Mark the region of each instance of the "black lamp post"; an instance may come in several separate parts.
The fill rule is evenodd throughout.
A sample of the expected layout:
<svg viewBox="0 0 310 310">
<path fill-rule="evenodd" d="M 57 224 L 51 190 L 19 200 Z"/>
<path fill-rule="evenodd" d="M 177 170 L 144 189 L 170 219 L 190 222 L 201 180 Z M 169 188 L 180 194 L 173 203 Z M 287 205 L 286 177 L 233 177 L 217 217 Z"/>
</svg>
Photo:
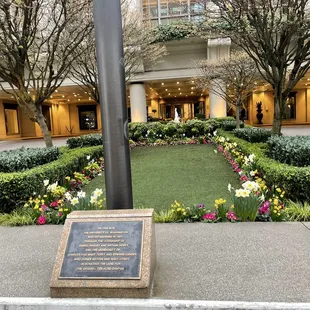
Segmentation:
<svg viewBox="0 0 310 310">
<path fill-rule="evenodd" d="M 129 140 L 128 139 L 128 120 L 126 102 L 126 89 L 124 63 L 123 40 L 122 26 L 121 7 L 119 0 L 93 0 L 94 19 L 96 39 L 96 47 L 100 94 L 100 103 L 103 126 L 105 170 L 107 209 L 133 209 Z"/>
</svg>

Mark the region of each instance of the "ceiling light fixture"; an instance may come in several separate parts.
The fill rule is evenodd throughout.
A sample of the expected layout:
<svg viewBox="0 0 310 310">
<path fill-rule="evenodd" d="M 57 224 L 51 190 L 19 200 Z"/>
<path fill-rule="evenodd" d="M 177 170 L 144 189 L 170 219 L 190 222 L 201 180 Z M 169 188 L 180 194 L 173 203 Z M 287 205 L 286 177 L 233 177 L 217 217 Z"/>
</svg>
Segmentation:
<svg viewBox="0 0 310 310">
<path fill-rule="evenodd" d="M 193 92 L 190 93 L 193 94 Z"/>
<path fill-rule="evenodd" d="M 164 83 L 161 83 L 161 85 L 164 85 Z"/>
<path fill-rule="evenodd" d="M 55 90 L 56 93 L 58 93 L 58 90 Z"/>
<path fill-rule="evenodd" d="M 177 81 L 177 84 L 179 84 L 179 81 Z"/>
</svg>

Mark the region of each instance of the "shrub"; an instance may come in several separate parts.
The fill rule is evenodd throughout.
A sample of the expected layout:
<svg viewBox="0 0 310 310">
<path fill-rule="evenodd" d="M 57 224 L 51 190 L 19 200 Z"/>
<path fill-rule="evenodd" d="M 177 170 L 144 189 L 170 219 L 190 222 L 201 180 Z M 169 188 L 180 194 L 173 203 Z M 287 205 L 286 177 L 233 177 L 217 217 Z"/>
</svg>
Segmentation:
<svg viewBox="0 0 310 310">
<path fill-rule="evenodd" d="M 221 128 L 226 131 L 234 131 L 232 130 L 236 129 L 236 121 L 234 120 L 230 120 L 226 121 L 227 120 L 223 121 L 220 125 Z M 240 122 L 240 128 L 244 128 L 244 123 L 242 122 Z"/>
<path fill-rule="evenodd" d="M 280 185 L 285 191 L 286 197 L 294 201 L 310 201 L 310 167 L 296 167 L 281 163 L 275 160 L 270 158 L 266 155 L 268 147 L 266 143 L 251 143 L 237 137 L 227 132 L 220 130 L 218 134 L 230 139 L 231 142 L 236 142 L 243 152 L 248 155 L 253 154 L 256 156 L 255 161 L 257 169 L 262 173 L 268 185 Z"/>
<path fill-rule="evenodd" d="M 286 212 L 290 221 L 310 221 L 310 207 L 309 203 L 305 202 L 305 203 L 289 201 L 286 210 Z"/>
<path fill-rule="evenodd" d="M 85 135 L 77 137 L 69 138 L 67 141 L 67 146 L 71 149 L 82 147 L 89 147 L 94 146 L 103 145 L 102 135 L 100 134 L 87 134 L 89 135 Z"/>
<path fill-rule="evenodd" d="M 58 159 L 60 155 L 59 149 L 55 147 L 51 148 L 24 148 L 13 150 L 0 152 L 0 172 L 15 172 L 22 171 L 51 162 Z"/>
<path fill-rule="evenodd" d="M 267 153 L 269 157 L 274 159 L 280 162 L 295 166 L 301 167 L 310 166 L 310 137 L 305 136 L 287 137 L 273 136 L 267 141 L 268 147 L 268 151 Z"/>
<path fill-rule="evenodd" d="M 244 128 L 240 129 L 235 129 L 233 130 L 233 134 L 237 137 L 250 142 L 255 143 L 263 142 L 267 142 L 268 138 L 272 137 L 271 136 L 271 132 L 272 131 L 261 128 Z"/>
<path fill-rule="evenodd" d="M 87 156 L 90 156 L 94 158 L 98 158 L 102 156 L 103 152 L 102 146 L 98 146 L 94 147 L 72 150 L 64 149 L 64 150 L 59 159 L 50 163 L 21 172 L 7 173 L 0 173 L 0 212 L 9 212 L 19 207 L 35 192 L 39 192 L 43 186 L 43 180 L 48 179 L 52 183 L 57 181 L 61 184 L 63 184 L 66 176 L 72 176 L 77 171 L 81 171 L 88 163 Z"/>
</svg>

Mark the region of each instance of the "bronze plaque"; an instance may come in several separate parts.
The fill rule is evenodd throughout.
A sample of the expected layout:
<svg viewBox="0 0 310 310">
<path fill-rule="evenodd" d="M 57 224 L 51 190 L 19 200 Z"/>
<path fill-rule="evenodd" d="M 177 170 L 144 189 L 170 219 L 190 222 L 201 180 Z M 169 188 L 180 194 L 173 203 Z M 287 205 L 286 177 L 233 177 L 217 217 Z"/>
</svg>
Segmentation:
<svg viewBox="0 0 310 310">
<path fill-rule="evenodd" d="M 73 222 L 71 226 L 66 249 L 60 273 L 59 279 L 140 279 L 141 275 L 141 262 L 143 227 L 143 221 L 99 221 L 97 222 Z"/>
</svg>

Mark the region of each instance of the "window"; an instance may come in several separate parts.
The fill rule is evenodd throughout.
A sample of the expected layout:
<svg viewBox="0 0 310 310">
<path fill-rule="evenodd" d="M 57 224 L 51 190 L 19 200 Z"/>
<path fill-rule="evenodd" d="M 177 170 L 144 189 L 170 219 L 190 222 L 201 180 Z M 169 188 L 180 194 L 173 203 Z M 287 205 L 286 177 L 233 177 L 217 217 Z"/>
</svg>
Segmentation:
<svg viewBox="0 0 310 310">
<path fill-rule="evenodd" d="M 19 130 L 18 111 L 18 104 L 4 103 L 4 109 L 5 121 L 6 131 L 7 135 L 19 134 Z"/>
<path fill-rule="evenodd" d="M 286 119 L 296 119 L 296 92 L 291 92 L 288 97 L 285 106 L 284 114 L 283 118 Z"/>
<path fill-rule="evenodd" d="M 86 105 L 84 106 L 78 106 L 80 128 L 80 130 L 93 130 L 98 129 L 97 116 L 97 106 L 95 105 Z"/>
</svg>

